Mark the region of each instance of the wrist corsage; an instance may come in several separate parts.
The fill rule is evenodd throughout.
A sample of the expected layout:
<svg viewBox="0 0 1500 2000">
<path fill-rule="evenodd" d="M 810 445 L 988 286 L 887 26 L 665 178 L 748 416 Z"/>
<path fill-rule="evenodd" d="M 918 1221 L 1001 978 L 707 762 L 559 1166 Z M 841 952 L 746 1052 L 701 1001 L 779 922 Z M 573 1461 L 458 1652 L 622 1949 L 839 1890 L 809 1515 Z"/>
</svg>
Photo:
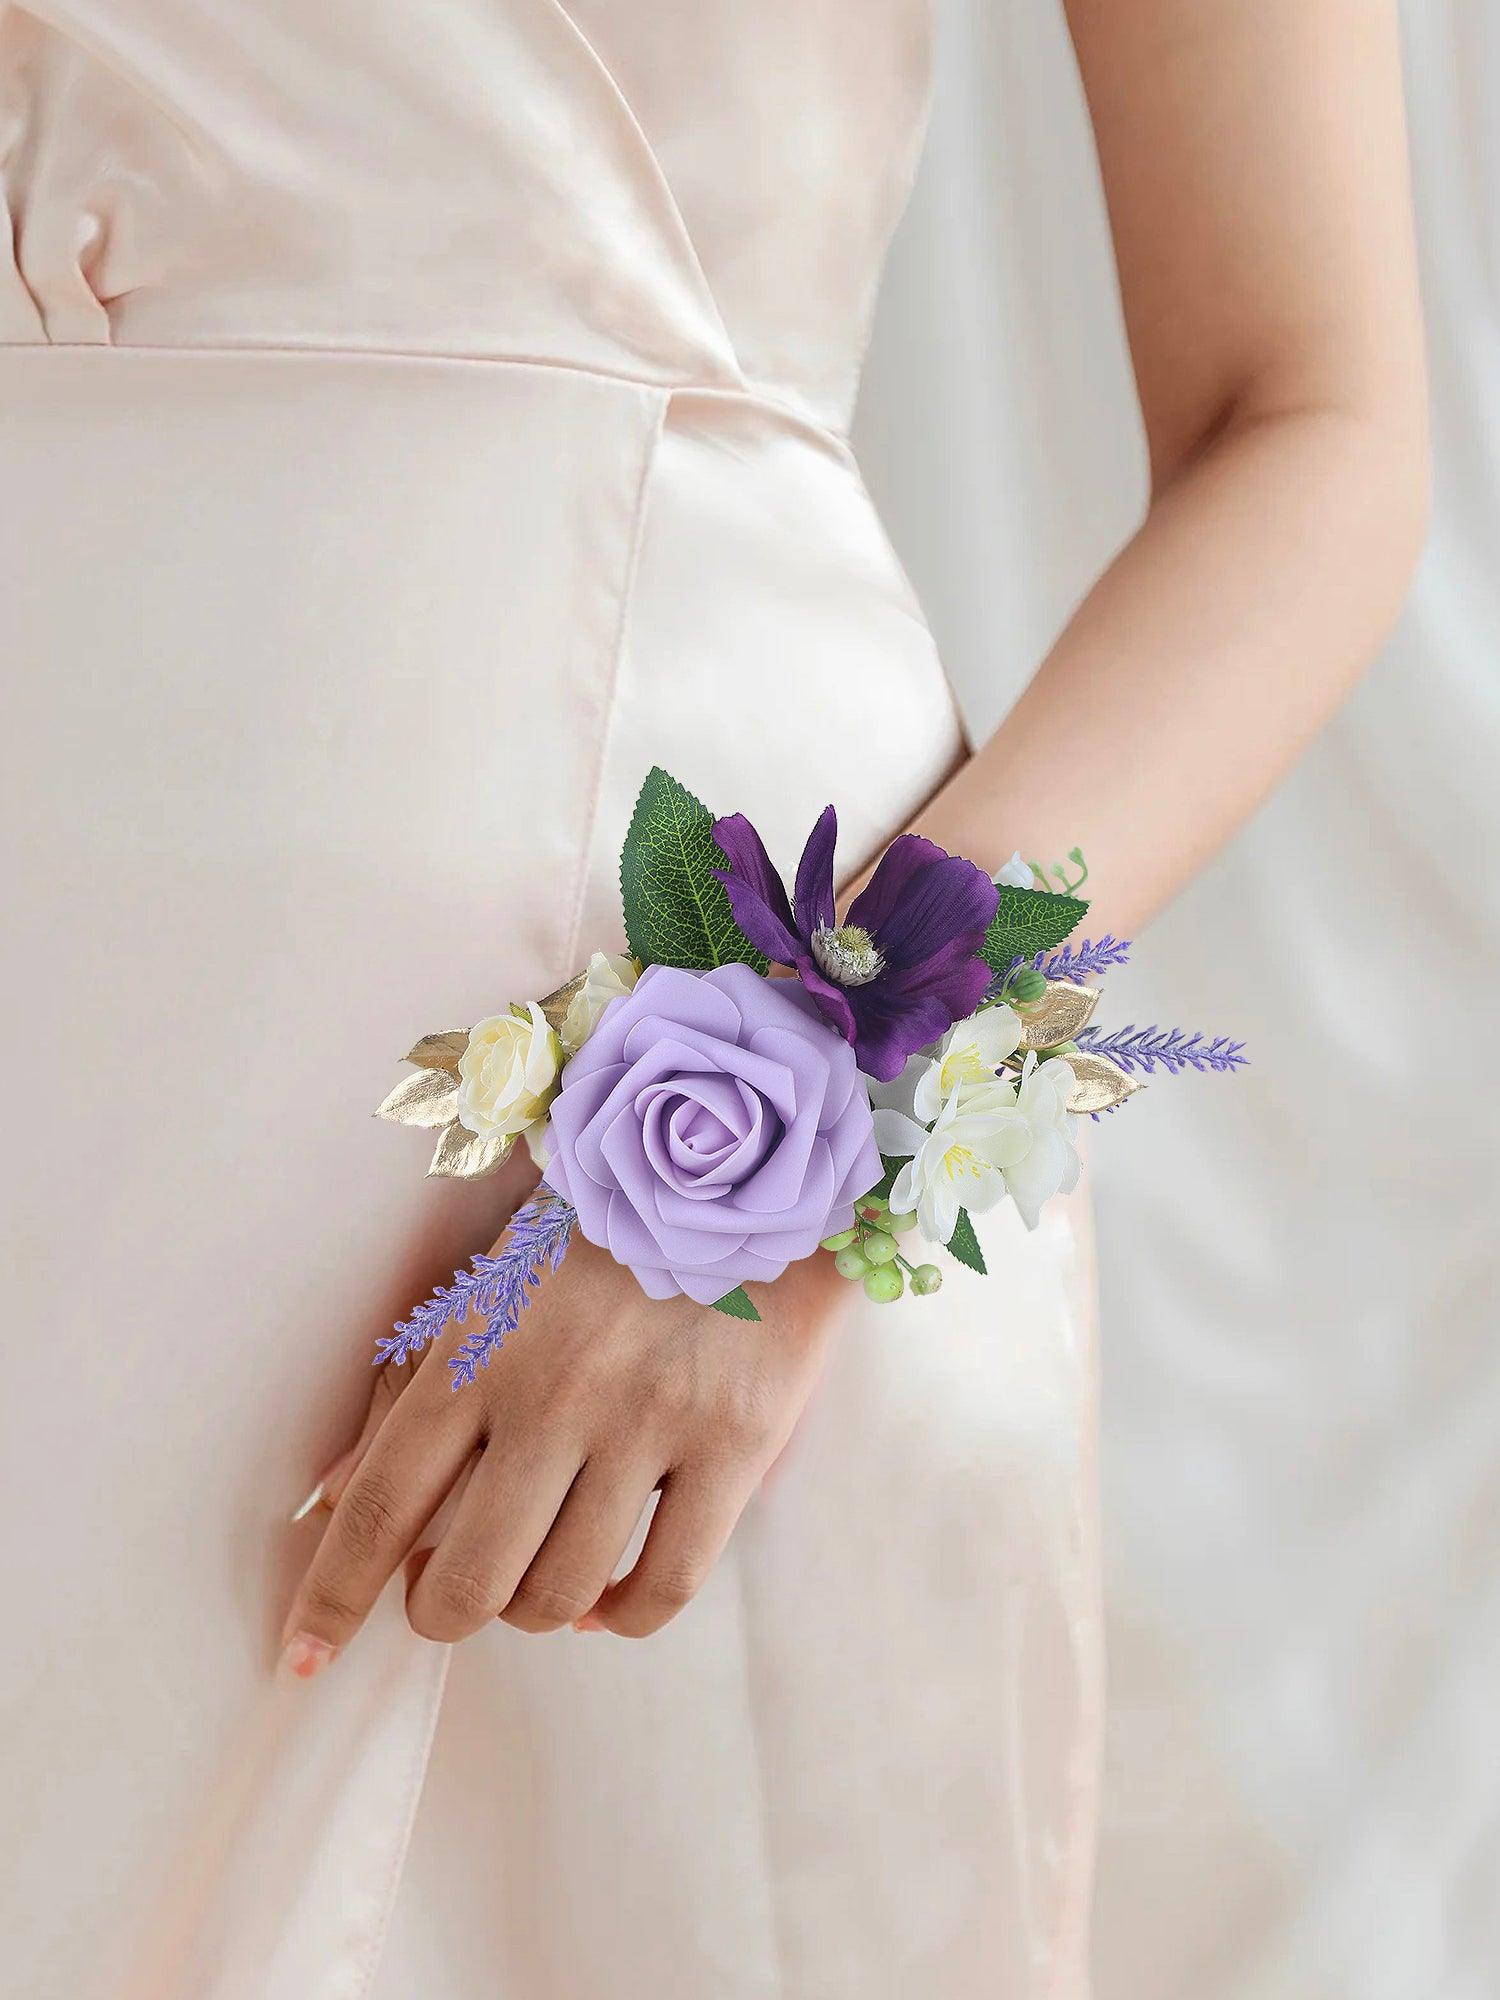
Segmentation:
<svg viewBox="0 0 1500 2000">
<path fill-rule="evenodd" d="M 459 1030 L 423 1036 L 378 1116 L 438 1132 L 429 1173 L 463 1179 L 494 1173 L 521 1140 L 544 1175 L 495 1257 L 480 1256 L 379 1343 L 377 1362 L 404 1361 L 460 1320 L 473 1328 L 449 1361 L 455 1388 L 470 1383 L 513 1329 L 544 1271 L 559 1266 L 575 1229 L 630 1270 L 651 1298 L 686 1296 L 746 1321 L 759 1318 L 750 1289 L 822 1250 L 876 1302 L 938 1291 L 941 1267 L 907 1257 L 912 1241 L 940 1248 L 981 1276 L 986 1268 L 970 1217 L 1009 1198 L 1031 1228 L 1048 1200 L 1077 1183 L 1076 1118 L 1115 1110 L 1157 1069 L 1231 1071 L 1246 1062 L 1240 1043 L 1130 1027 L 1106 1037 L 1091 1024 L 1098 995 L 1088 980 L 1125 960 L 1129 946 L 1110 937 L 1068 944 L 1087 911 L 1081 853 L 1047 874 L 1014 856 L 996 878 L 917 835 L 898 835 L 841 919 L 834 902 L 836 816 L 830 805 L 811 831 L 789 896 L 754 828 L 741 814 L 719 819 L 660 768 L 646 778 L 625 840 L 620 873 L 628 954 L 597 953 L 568 985 Z"/>
</svg>

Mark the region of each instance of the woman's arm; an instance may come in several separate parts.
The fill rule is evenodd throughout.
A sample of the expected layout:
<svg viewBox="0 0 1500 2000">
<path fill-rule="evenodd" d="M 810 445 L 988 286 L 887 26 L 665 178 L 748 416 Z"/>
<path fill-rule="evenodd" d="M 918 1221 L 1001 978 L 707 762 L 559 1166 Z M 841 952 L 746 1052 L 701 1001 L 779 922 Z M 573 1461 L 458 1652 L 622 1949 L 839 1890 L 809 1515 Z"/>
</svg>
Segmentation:
<svg viewBox="0 0 1500 2000">
<path fill-rule="evenodd" d="M 951 850 L 998 863 L 1017 842 L 1045 856 L 1081 840 L 1095 860 L 1099 923 L 1127 930 L 1176 889 L 1274 781 L 1348 686 L 1396 611 L 1420 540 L 1424 487 L 1422 388 L 1394 33 L 1387 0 L 1072 0 L 1072 22 L 1099 134 L 1154 469 L 1154 500 L 1142 530 L 1080 610 L 1010 720 L 932 804 L 921 826 Z M 445 1497 L 461 1496 L 410 1590 L 410 1622 L 430 1638 L 454 1641 L 500 1617 L 529 1632 L 585 1617 L 587 1626 L 643 1637 L 694 1595 L 758 1480 L 795 1424 L 833 1335 L 840 1282 L 827 1259 L 810 1260 L 759 1293 L 762 1323 L 750 1329 L 680 1300 L 658 1305 L 601 1252 L 579 1243 L 528 1310 L 528 1332 L 458 1398 L 431 1355 L 409 1384 L 382 1381 L 361 1438 L 325 1482 L 332 1518 L 287 1619 L 288 1662 L 298 1676 L 317 1673 L 346 1645 Z M 619 1553 L 655 1485 L 664 1494 L 636 1568 L 611 1585 Z"/>
<path fill-rule="evenodd" d="M 922 814 L 916 826 L 949 849 L 997 865 L 1016 846 L 1047 861 L 1078 842 L 1092 863 L 1090 929 L 1130 934 L 1189 879 L 1266 794 L 1352 685 L 1398 613 L 1422 541 L 1427 489 L 1424 378 L 1393 0 L 1066 0 L 1099 150 L 1151 466 L 1151 502 L 1142 527 L 1085 600 L 1007 721 Z"/>
</svg>

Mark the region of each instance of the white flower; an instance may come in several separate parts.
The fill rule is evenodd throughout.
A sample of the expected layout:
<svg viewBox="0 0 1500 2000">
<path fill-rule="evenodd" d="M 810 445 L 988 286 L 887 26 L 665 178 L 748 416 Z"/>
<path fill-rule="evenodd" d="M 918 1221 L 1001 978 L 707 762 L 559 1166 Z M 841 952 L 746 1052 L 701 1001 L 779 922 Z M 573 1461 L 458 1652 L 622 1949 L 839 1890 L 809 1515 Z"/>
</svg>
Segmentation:
<svg viewBox="0 0 1500 2000">
<path fill-rule="evenodd" d="M 1024 1153 L 1004 1165 L 1005 1184 L 1028 1229 L 1036 1228 L 1042 1206 L 1058 1192 L 1071 1192 L 1079 1180 L 1080 1162 L 1073 1138 L 1077 1120 L 1066 1109 L 1077 1079 L 1065 1059 L 1055 1057 L 1041 1064 L 1034 1053 L 1027 1056 L 1016 1096 L 1017 1112 L 1027 1127 L 1029 1142 Z"/>
<path fill-rule="evenodd" d="M 896 1178 L 889 1201 L 896 1212 L 916 1211 L 922 1233 L 929 1241 L 946 1244 L 953 1234 L 960 1208 L 982 1213 L 1004 1199 L 1003 1161 L 1014 1152 L 1018 1157 L 1028 1143 L 1023 1122 L 1014 1107 L 1014 1088 L 996 1083 L 987 1088 L 959 1087 L 941 1106 L 930 1130 L 898 1111 L 883 1109 L 875 1111 L 875 1137 L 882 1154 L 908 1159 Z"/>
<path fill-rule="evenodd" d="M 576 1054 L 593 1032 L 606 1006 L 613 1000 L 630 993 L 642 973 L 640 964 L 629 955 L 594 952 L 581 985 L 570 1003 L 561 1026 L 562 1046 L 568 1055 Z"/>
<path fill-rule="evenodd" d="M 924 1125 L 931 1124 L 954 1091 L 994 1087 L 1001 1064 L 1018 1050 L 1024 1033 L 1019 1015 L 1004 1003 L 986 1008 L 948 1030 L 916 1082 L 912 1103 L 913 1116 Z"/>
<path fill-rule="evenodd" d="M 1033 870 L 1022 858 L 1018 849 L 992 879 L 997 886 L 1007 886 L 1030 889 L 1034 886 L 1036 877 Z"/>
<path fill-rule="evenodd" d="M 458 1116 L 463 1125 L 478 1136 L 513 1138 L 524 1133 L 536 1158 L 542 1124 L 555 1094 L 564 1057 L 560 1039 L 534 1001 L 527 1009 L 489 1017 L 473 1027 L 459 1066 Z"/>
<path fill-rule="evenodd" d="M 949 1242 L 961 1208 L 982 1213 L 1010 1194 L 1028 1228 L 1036 1228 L 1041 1207 L 1055 1192 L 1072 1190 L 1079 1177 L 1079 1159 L 1072 1141 L 1073 1121 L 1066 1107 L 1074 1085 L 1073 1072 L 1061 1058 L 1040 1065 L 1034 1053 L 1028 1055 L 1020 1082 L 958 1080 L 927 1126 L 890 1107 L 875 1110 L 875 1133 L 882 1154 L 907 1160 L 893 1186 L 890 1205 L 898 1211 L 916 1210 L 922 1232 L 931 1242 Z M 937 1059 L 917 1087 L 919 1096 L 941 1064 Z"/>
<path fill-rule="evenodd" d="M 1019 1016 L 1004 1004 L 982 1009 L 977 1015 L 955 1025 L 941 1041 L 929 1045 L 911 1057 L 901 1073 L 889 1082 L 865 1079 L 873 1109 L 890 1108 L 928 1125 L 936 1115 L 942 1100 L 959 1084 L 995 1084 L 999 1066 L 1020 1047 L 1023 1031 Z"/>
</svg>

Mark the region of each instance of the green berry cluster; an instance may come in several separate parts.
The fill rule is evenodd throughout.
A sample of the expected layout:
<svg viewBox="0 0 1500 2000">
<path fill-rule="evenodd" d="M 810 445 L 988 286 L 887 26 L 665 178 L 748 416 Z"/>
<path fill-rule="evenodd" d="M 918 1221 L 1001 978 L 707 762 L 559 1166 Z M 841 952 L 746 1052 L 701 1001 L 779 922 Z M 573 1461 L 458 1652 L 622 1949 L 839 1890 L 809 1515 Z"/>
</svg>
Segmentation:
<svg viewBox="0 0 1500 2000">
<path fill-rule="evenodd" d="M 889 1303 L 901 1297 L 908 1281 L 915 1296 L 930 1296 L 939 1290 L 943 1281 L 940 1269 L 932 1264 L 913 1266 L 901 1255 L 896 1238 L 916 1226 L 917 1218 L 914 1213 L 893 1213 L 886 1198 L 872 1192 L 856 1204 L 854 1227 L 825 1239 L 821 1247 L 835 1254 L 836 1269 L 848 1280 L 862 1282 L 867 1297 L 878 1303 Z"/>
</svg>

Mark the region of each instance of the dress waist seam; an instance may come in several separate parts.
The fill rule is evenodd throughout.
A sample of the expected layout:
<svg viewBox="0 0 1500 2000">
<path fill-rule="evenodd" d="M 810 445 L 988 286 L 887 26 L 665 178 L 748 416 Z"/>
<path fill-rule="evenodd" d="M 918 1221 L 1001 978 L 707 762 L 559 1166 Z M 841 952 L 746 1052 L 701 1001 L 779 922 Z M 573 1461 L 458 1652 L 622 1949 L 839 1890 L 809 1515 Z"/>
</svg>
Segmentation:
<svg viewBox="0 0 1500 2000">
<path fill-rule="evenodd" d="M 390 347 L 325 345 L 264 341 L 181 342 L 0 341 L 0 366 L 10 354 L 49 354 L 147 357 L 198 360 L 259 357 L 380 364 L 400 363 L 420 367 L 504 368 L 570 375 L 672 398 L 680 396 L 755 405 L 831 446 L 843 457 L 852 455 L 849 432 L 821 418 L 796 401 L 753 381 L 725 382 L 703 377 L 659 375 L 625 369 L 610 369 L 554 356 L 524 353 L 479 353 Z"/>
</svg>

